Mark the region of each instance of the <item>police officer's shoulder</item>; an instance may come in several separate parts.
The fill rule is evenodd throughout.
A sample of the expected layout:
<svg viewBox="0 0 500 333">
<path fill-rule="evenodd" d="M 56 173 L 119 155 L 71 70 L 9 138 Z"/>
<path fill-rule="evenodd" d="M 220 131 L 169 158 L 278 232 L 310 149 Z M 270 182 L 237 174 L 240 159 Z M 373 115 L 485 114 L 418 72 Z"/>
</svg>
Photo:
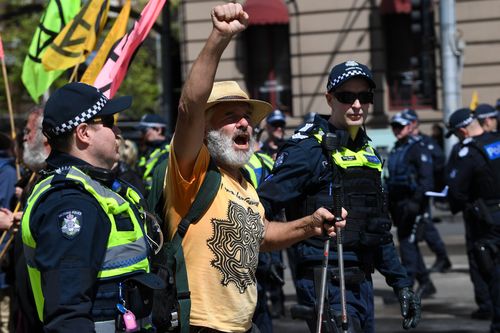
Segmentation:
<svg viewBox="0 0 500 333">
<path fill-rule="evenodd" d="M 298 142 L 307 139 L 312 138 L 319 128 L 319 125 L 314 123 L 306 123 L 295 131 L 295 132 L 290 139 L 290 141 L 294 142 Z"/>
<path fill-rule="evenodd" d="M 456 155 L 459 159 L 470 158 L 476 155 L 476 149 L 474 149 L 476 141 L 473 137 L 468 137 L 463 140 L 457 144 L 456 148 L 453 150 L 456 154 Z"/>
<path fill-rule="evenodd" d="M 33 216 L 30 220 L 30 227 L 34 233 L 42 226 L 39 225 L 54 222 L 52 226 L 56 227 L 61 234 L 60 236 L 69 239 L 73 239 L 80 231 L 84 223 L 95 224 L 102 224 L 101 219 L 107 218 L 106 215 L 97 200 L 84 190 L 77 187 L 70 187 L 56 191 L 51 191 L 41 198 L 37 205 L 33 210 Z M 110 225 L 108 223 L 104 223 L 103 228 Z"/>
</svg>

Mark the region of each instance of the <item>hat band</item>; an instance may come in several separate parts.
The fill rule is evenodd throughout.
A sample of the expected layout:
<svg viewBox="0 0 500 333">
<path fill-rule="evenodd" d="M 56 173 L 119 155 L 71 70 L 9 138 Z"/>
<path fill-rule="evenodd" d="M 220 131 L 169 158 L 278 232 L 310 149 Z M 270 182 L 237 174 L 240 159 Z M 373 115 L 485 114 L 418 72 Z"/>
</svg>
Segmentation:
<svg viewBox="0 0 500 333">
<path fill-rule="evenodd" d="M 45 131 L 51 136 L 57 136 L 71 131 L 78 126 L 78 125 L 87 121 L 93 117 L 102 110 L 108 101 L 108 99 L 105 95 L 101 95 L 98 101 L 92 106 L 80 114 L 56 127 Z"/>
<path fill-rule="evenodd" d="M 216 101 L 229 100 L 239 100 L 243 99 L 248 100 L 248 98 L 244 96 L 232 95 L 228 96 L 226 96 L 216 99 Z"/>
<path fill-rule="evenodd" d="M 364 76 L 371 80 L 371 78 L 368 74 L 361 70 L 351 70 L 342 74 L 336 78 L 332 81 L 329 81 L 327 86 L 327 90 L 330 91 L 335 87 L 342 81 L 352 76 Z"/>
<path fill-rule="evenodd" d="M 476 116 L 476 118 L 480 119 L 491 118 L 496 117 L 498 115 L 498 111 L 494 111 L 490 112 L 482 114 Z"/>
<path fill-rule="evenodd" d="M 153 128 L 154 127 L 166 127 L 166 124 L 160 123 L 152 123 L 144 122 L 140 122 L 139 125 L 139 127 Z"/>
<path fill-rule="evenodd" d="M 472 123 L 474 119 L 472 118 L 474 117 L 469 116 L 469 117 L 452 127 L 455 129 L 457 129 L 465 127 Z"/>
</svg>

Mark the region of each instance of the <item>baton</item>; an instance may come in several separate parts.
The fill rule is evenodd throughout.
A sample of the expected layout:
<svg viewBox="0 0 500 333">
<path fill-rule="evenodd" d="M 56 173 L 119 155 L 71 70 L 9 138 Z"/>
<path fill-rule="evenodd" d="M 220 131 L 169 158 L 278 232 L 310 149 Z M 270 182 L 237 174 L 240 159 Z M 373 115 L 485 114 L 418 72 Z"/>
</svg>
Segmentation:
<svg viewBox="0 0 500 333">
<path fill-rule="evenodd" d="M 339 149 L 339 141 L 337 137 L 334 133 L 328 133 L 323 136 L 323 146 L 328 154 L 328 161 L 330 165 L 332 173 L 332 182 L 333 186 L 331 187 L 333 204 L 333 210 L 335 217 L 335 222 L 342 221 L 342 187 L 339 181 L 334 181 L 335 179 L 334 164 L 332 155 Z M 342 332 L 347 333 L 348 328 L 347 313 L 344 264 L 343 255 L 342 232 L 340 228 L 336 227 L 336 240 L 338 260 L 338 264 L 340 276 L 341 310 Z M 317 333 L 320 333 L 321 326 L 320 326 L 323 313 L 324 301 L 326 293 L 326 280 L 328 261 L 328 254 L 330 243 L 330 237 L 325 242 L 324 248 L 323 267 L 322 275 L 321 296 L 319 315 L 322 316 L 318 318 Z"/>
</svg>

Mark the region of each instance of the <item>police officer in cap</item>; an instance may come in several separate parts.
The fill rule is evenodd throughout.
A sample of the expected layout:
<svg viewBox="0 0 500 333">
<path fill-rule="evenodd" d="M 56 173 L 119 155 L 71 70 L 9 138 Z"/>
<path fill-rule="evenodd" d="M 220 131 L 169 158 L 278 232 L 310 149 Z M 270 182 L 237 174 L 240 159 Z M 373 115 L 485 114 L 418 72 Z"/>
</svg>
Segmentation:
<svg viewBox="0 0 500 333">
<path fill-rule="evenodd" d="M 348 61 L 335 66 L 330 72 L 325 97 L 331 113 L 327 119 L 316 116 L 313 123 L 308 123 L 296 132 L 278 154 L 272 173 L 257 191 L 269 217 L 279 213 L 285 208 L 287 220 L 309 213 L 322 206 L 332 207 L 333 190 L 340 180 L 343 205 L 348 211 L 347 221 L 343 239 L 347 309 L 350 332 L 375 332 L 372 274 L 375 268 L 384 275 L 400 301 L 404 328 L 416 327 L 420 318 L 420 300 L 414 294 L 405 269 L 401 264 L 390 233 L 391 223 L 388 215 L 381 184 L 382 164 L 363 128 L 369 107 L 373 102 L 373 91 L 375 87 L 371 72 L 366 66 L 353 61 Z M 295 247 L 297 273 L 296 288 L 299 303 L 314 308 L 316 303 L 315 282 L 323 257 L 323 239 L 317 238 L 298 243 Z M 324 309 L 334 317 L 341 313 L 341 304 L 336 252 L 332 247 L 329 264 L 331 268 L 328 283 L 328 292 L 329 307 L 333 312 Z M 334 133 L 339 142 L 334 153 L 322 143 L 326 133 Z M 316 318 L 309 318 L 307 322 L 310 330 L 315 331 Z M 328 332 L 336 332 L 339 327 L 328 327 Z M 338 326 L 340 320 L 336 318 Z"/>
<path fill-rule="evenodd" d="M 129 329 L 151 329 L 150 318 L 153 288 L 161 288 L 162 284 L 149 271 L 150 246 L 146 236 L 140 195 L 125 183 L 115 187 L 120 188 L 120 192 L 111 191 L 113 183 L 120 182 L 110 170 L 119 157 L 118 150 L 118 131 L 113 115 L 128 108 L 132 98 L 128 96 L 108 100 L 97 88 L 81 83 L 70 83 L 55 91 L 50 97 L 44 109 L 43 132 L 47 138 L 52 150 L 47 160 L 47 166 L 28 200 L 21 225 L 23 244 L 30 280 L 39 318 L 43 322 L 44 330 L 52 332 L 117 332 Z"/>
<path fill-rule="evenodd" d="M 423 234 L 425 226 L 424 214 L 428 207 L 428 201 L 424 193 L 433 189 L 433 173 L 432 158 L 427 148 L 421 144 L 422 140 L 420 137 L 411 135 L 412 131 L 411 120 L 405 117 L 404 113 L 398 113 L 392 117 L 390 123 L 394 134 L 397 140 L 388 157 L 388 177 L 386 181 L 389 197 L 389 207 L 393 221 L 397 228 L 397 232 L 400 248 L 401 259 L 413 283 L 417 280 L 419 284 L 416 294 L 421 298 L 427 297 L 437 292 L 431 280 L 418 245 L 419 240 L 423 240 Z"/>
<path fill-rule="evenodd" d="M 138 171 L 142 176 L 147 192 L 151 189 L 153 173 L 154 168 L 161 162 L 168 158 L 170 150 L 170 137 L 166 133 L 166 121 L 160 116 L 153 113 L 148 113 L 143 115 L 139 124 L 139 129 L 141 130 L 143 142 L 145 146 L 145 150 L 138 162 Z"/>
<path fill-rule="evenodd" d="M 500 135 L 496 132 L 485 132 L 471 113 L 470 109 L 464 108 L 456 111 L 450 116 L 448 127 L 449 131 L 446 136 L 456 135 L 460 141 L 453 148 L 447 166 L 447 182 L 449 186 L 448 197 L 452 213 L 463 212 L 466 229 L 466 248 L 469 261 L 469 269 L 474 287 L 475 298 L 479 308 L 470 315 L 475 319 L 486 319 L 493 316 L 491 332 L 500 332 L 500 251 L 500 212 L 498 208 L 500 203 Z"/>
<path fill-rule="evenodd" d="M 479 104 L 474 111 L 474 115 L 485 132 L 496 132 L 498 125 L 498 116 L 499 112 L 492 106 L 488 104 Z"/>
<path fill-rule="evenodd" d="M 433 190 L 439 192 L 441 192 L 445 186 L 444 180 L 445 158 L 444 152 L 434 139 L 428 135 L 420 132 L 419 125 L 419 117 L 415 110 L 411 109 L 406 109 L 401 112 L 402 117 L 411 121 L 411 135 L 416 139 L 423 148 L 427 150 L 432 158 L 433 176 L 434 185 Z M 424 224 L 423 236 L 430 249 L 436 255 L 436 259 L 429 271 L 432 272 L 439 272 L 443 273 L 447 271 L 451 268 L 451 263 L 444 243 L 437 229 L 434 224 L 432 219 L 428 218 Z M 430 212 L 431 207 L 427 204 L 427 208 Z"/>
</svg>

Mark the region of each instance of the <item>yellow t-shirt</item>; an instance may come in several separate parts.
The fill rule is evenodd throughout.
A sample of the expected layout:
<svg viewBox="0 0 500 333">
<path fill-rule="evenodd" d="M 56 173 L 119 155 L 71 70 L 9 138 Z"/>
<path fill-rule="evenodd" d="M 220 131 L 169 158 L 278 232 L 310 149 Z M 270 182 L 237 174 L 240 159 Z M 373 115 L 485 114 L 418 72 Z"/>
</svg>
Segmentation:
<svg viewBox="0 0 500 333">
<path fill-rule="evenodd" d="M 256 279 L 255 274 L 258 262 L 259 247 L 264 235 L 264 210 L 252 185 L 244 179 L 241 184 L 220 168 L 221 184 L 216 197 L 207 211 L 197 223 L 191 225 L 182 242 L 191 296 L 190 325 L 202 326 L 226 332 L 246 332 L 251 326 L 251 321 L 257 301 Z M 170 156 L 165 185 L 167 204 L 167 215 L 169 240 L 172 238 L 182 217 L 186 215 L 204 179 L 209 163 L 209 152 L 204 144 L 196 161 L 193 173 L 190 179 L 183 179 L 179 171 L 173 148 Z"/>
</svg>

